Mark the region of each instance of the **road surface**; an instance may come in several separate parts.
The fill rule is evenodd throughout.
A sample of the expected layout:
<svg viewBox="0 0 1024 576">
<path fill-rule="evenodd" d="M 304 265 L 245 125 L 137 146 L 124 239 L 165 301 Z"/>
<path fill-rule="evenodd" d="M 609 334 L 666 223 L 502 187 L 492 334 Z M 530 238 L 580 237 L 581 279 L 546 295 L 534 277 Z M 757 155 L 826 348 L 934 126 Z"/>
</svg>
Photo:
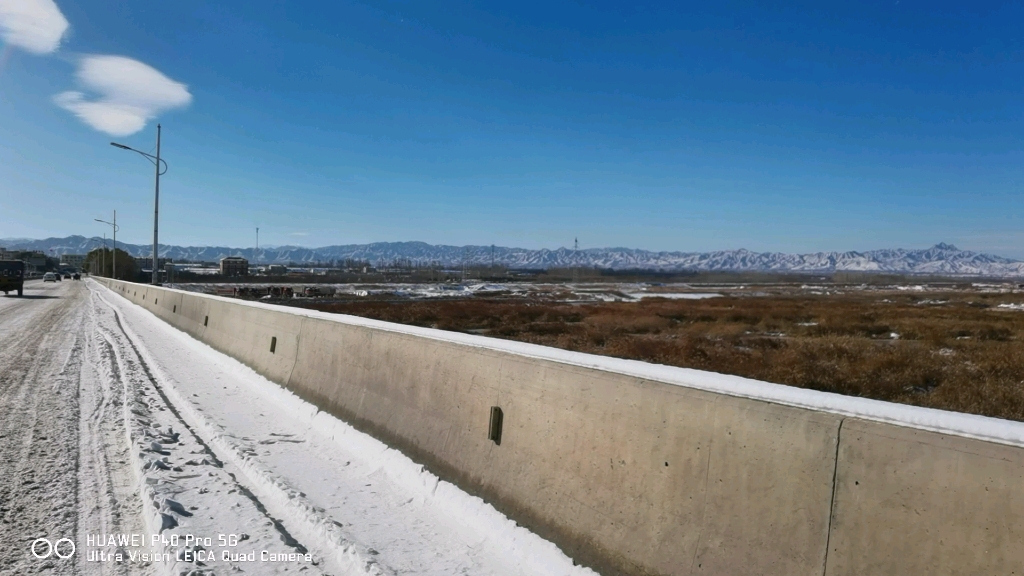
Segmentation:
<svg viewBox="0 0 1024 576">
<path fill-rule="evenodd" d="M 436 478 L 399 453 L 318 410 L 234 360 L 198 342 L 92 281 L 26 284 L 25 297 L 0 298 L 0 575 L 43 574 L 347 574 L 473 575 L 594 574 L 575 564 L 554 546 L 510 521 L 485 503 Z"/>
</svg>

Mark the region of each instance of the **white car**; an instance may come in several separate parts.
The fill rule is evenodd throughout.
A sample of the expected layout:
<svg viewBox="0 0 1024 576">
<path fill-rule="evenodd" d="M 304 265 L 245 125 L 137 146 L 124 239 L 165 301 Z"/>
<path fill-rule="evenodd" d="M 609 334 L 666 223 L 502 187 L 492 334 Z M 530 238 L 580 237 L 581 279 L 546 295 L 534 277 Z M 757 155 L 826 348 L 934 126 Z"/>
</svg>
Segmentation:
<svg viewBox="0 0 1024 576">
<path fill-rule="evenodd" d="M 56 278 L 54 273 L 50 272 L 48 272 L 44 274 L 43 279 L 44 282 L 56 282 Z"/>
</svg>

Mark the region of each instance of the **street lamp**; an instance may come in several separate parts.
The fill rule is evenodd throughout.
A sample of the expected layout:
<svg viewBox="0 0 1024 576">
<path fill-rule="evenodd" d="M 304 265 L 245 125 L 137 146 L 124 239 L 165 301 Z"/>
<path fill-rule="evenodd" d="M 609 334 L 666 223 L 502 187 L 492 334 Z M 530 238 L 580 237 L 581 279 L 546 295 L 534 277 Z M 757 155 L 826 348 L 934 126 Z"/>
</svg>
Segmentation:
<svg viewBox="0 0 1024 576">
<path fill-rule="evenodd" d="M 159 283 L 158 268 L 158 228 L 159 206 L 159 188 L 160 176 L 167 172 L 167 163 L 160 158 L 160 150 L 161 124 L 157 125 L 157 134 L 156 157 L 149 154 L 122 144 L 111 142 L 111 146 L 135 152 L 145 157 L 154 164 L 156 169 L 155 174 L 154 232 L 152 261 L 153 265 L 152 276 L 152 282 L 154 285 Z"/>
<path fill-rule="evenodd" d="M 116 233 L 119 228 L 116 224 L 116 209 L 113 212 L 113 222 L 109 222 L 99 219 L 94 219 L 95 221 L 106 224 L 113 226 L 113 242 L 112 265 L 112 277 L 116 280 Z"/>
</svg>

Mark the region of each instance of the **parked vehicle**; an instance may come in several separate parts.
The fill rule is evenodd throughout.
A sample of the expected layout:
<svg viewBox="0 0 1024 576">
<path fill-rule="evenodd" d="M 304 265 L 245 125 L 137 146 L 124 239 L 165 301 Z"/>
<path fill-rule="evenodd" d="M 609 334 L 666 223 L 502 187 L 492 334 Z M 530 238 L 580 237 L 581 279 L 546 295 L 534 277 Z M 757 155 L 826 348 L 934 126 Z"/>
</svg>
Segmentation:
<svg viewBox="0 0 1024 576">
<path fill-rule="evenodd" d="M 19 260 L 0 260 L 0 291 L 3 291 L 5 295 L 10 291 L 16 291 L 18 296 L 23 296 L 23 287 L 25 263 Z"/>
<path fill-rule="evenodd" d="M 334 296 L 336 292 L 335 288 L 331 286 L 311 286 L 305 287 L 302 292 L 305 297 L 323 297 Z"/>
<path fill-rule="evenodd" d="M 76 272 L 76 273 L 73 274 L 73 280 L 80 280 L 81 278 L 80 274 Z"/>
<path fill-rule="evenodd" d="M 56 282 L 57 280 L 55 275 L 51 272 L 48 272 L 43 275 L 43 281 L 46 282 Z"/>
</svg>

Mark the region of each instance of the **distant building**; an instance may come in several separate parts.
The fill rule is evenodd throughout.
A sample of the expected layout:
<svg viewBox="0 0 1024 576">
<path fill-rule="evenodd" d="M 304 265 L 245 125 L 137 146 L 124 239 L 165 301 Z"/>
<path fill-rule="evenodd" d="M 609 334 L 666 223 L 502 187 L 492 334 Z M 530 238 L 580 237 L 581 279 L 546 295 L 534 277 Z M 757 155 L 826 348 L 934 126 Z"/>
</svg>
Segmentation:
<svg viewBox="0 0 1024 576">
<path fill-rule="evenodd" d="M 60 264 L 64 266 L 76 268 L 81 268 L 84 264 L 86 257 L 85 255 L 73 254 L 63 254 L 60 258 Z"/>
<path fill-rule="evenodd" d="M 164 275 L 167 282 L 175 282 L 179 273 L 187 270 L 188 265 L 179 263 L 177 264 L 170 262 L 164 263 Z"/>
<path fill-rule="evenodd" d="M 214 264 L 188 263 L 183 262 L 173 263 L 169 262 L 164 264 L 162 273 L 167 275 L 168 282 L 178 281 L 182 273 L 186 274 L 203 275 L 216 275 L 220 273 L 220 268 Z"/>
<path fill-rule="evenodd" d="M 152 270 L 152 256 L 148 257 L 135 257 L 133 258 L 137 266 L 141 270 Z M 172 263 L 174 259 L 168 258 L 158 258 L 158 268 L 165 268 L 168 263 Z"/>
<path fill-rule="evenodd" d="M 13 253 L 9 253 L 5 248 L 1 247 L 0 248 L 0 260 L 4 260 L 13 259 L 14 256 Z"/>
<path fill-rule="evenodd" d="M 224 257 L 220 261 L 220 271 L 222 276 L 247 276 L 248 272 L 249 264 L 247 259 L 238 256 Z"/>
<path fill-rule="evenodd" d="M 26 261 L 29 266 L 36 270 L 45 268 L 47 263 L 47 257 L 45 253 L 37 251 L 34 251 L 29 253 L 23 253 L 23 260 Z"/>
<path fill-rule="evenodd" d="M 287 274 L 288 270 L 287 266 L 276 264 L 271 264 L 266 267 L 266 273 L 269 275 L 283 275 Z"/>
</svg>

